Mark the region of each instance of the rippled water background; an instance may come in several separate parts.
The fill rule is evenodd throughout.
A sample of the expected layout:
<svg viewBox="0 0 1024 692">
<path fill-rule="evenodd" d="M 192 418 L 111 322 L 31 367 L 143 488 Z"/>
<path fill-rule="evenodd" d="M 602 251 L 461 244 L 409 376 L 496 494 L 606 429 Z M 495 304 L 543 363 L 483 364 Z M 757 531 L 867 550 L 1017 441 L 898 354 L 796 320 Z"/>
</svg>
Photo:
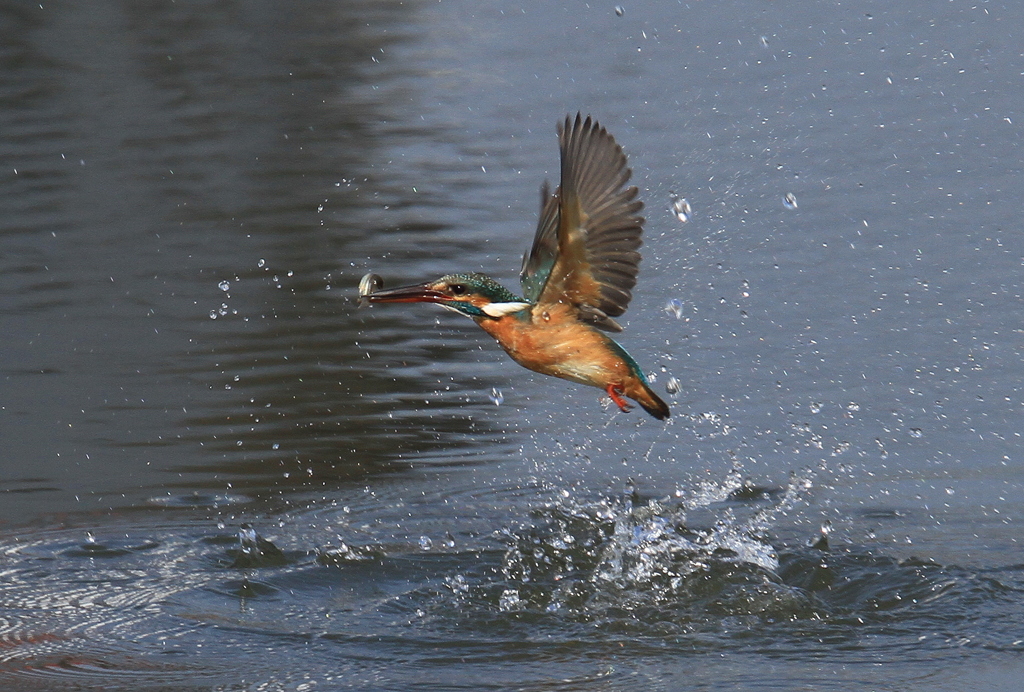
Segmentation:
<svg viewBox="0 0 1024 692">
<path fill-rule="evenodd" d="M 1012 2 L 483 3 L 479 2 L 107 2 L 0 5 L 0 610 L 0 681 L 4 689 L 233 690 L 1015 689 L 1024 671 L 1024 566 L 1019 542 L 1022 511 L 1021 151 L 1024 8 Z M 357 279 L 372 269 L 394 286 L 455 270 L 484 271 L 515 287 L 520 257 L 534 229 L 540 181 L 557 177 L 556 121 L 577 109 L 598 117 L 626 148 L 647 208 L 645 258 L 622 342 L 663 388 L 672 376 L 681 383 L 669 424 L 603 407 L 597 392 L 518 369 L 466 319 L 424 306 L 354 307 Z"/>
</svg>

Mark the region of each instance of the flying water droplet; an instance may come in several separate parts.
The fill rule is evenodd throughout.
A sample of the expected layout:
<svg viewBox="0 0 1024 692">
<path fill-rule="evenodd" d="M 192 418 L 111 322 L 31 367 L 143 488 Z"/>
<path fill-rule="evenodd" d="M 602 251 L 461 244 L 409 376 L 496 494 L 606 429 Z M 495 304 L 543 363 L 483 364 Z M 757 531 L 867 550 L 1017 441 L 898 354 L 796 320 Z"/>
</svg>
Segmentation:
<svg viewBox="0 0 1024 692">
<path fill-rule="evenodd" d="M 677 319 L 681 318 L 683 310 L 683 304 L 679 299 L 673 298 L 666 303 L 665 308 L 666 313 L 672 315 Z"/>
<path fill-rule="evenodd" d="M 924 435 L 920 428 L 913 428 L 909 431 L 911 437 L 916 438 L 920 438 Z"/>
<path fill-rule="evenodd" d="M 791 192 L 785 194 L 783 201 L 784 207 L 789 210 L 794 210 L 798 208 L 797 200 L 795 194 Z"/>
<path fill-rule="evenodd" d="M 491 389 L 489 397 L 493 404 L 499 407 L 503 402 L 504 398 L 501 390 L 495 387 Z"/>
<path fill-rule="evenodd" d="M 672 376 L 666 382 L 665 388 L 667 393 L 671 395 L 677 394 L 681 388 L 681 383 L 676 377 Z"/>
<path fill-rule="evenodd" d="M 624 15 L 624 9 L 621 5 L 617 5 L 614 9 L 616 15 L 620 17 Z"/>
<path fill-rule="evenodd" d="M 223 281 L 219 282 L 218 286 L 222 291 L 227 292 L 230 288 L 230 282 L 227 280 L 221 280 Z"/>
<path fill-rule="evenodd" d="M 674 195 L 671 198 L 671 209 L 674 216 L 682 223 L 686 223 L 692 218 L 692 209 L 690 204 L 686 198 L 681 198 Z"/>
<path fill-rule="evenodd" d="M 823 407 L 823 405 L 819 402 L 811 402 L 809 405 L 809 409 L 810 413 L 815 414 L 820 413 Z"/>
<path fill-rule="evenodd" d="M 418 543 L 421 550 L 425 551 L 429 551 L 432 546 L 432 542 L 430 538 L 426 536 L 420 536 Z"/>
</svg>

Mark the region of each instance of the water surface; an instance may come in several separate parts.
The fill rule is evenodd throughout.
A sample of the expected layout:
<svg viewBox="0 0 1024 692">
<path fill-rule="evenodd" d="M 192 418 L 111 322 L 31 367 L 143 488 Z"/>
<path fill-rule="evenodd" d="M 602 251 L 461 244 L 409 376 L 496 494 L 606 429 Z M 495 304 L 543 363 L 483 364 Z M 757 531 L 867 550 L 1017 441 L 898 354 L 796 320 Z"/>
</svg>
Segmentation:
<svg viewBox="0 0 1024 692">
<path fill-rule="evenodd" d="M 312 1 L 289 9 L 270 3 L 49 3 L 0 9 L 6 40 L 0 52 L 0 440 L 0 677 L 10 689 L 547 689 L 1010 689 L 1022 673 L 1020 410 L 1020 147 L 1021 11 L 1009 4 L 652 3 L 615 5 Z M 521 370 L 466 319 L 425 306 L 355 307 L 358 277 L 375 270 L 393 286 L 457 271 L 484 271 L 515 288 L 521 254 L 533 232 L 540 182 L 558 176 L 555 122 L 578 109 L 597 117 L 625 147 L 647 207 L 644 262 L 621 340 L 663 390 L 676 378 L 669 423 L 613 411 L 595 391 Z"/>
</svg>

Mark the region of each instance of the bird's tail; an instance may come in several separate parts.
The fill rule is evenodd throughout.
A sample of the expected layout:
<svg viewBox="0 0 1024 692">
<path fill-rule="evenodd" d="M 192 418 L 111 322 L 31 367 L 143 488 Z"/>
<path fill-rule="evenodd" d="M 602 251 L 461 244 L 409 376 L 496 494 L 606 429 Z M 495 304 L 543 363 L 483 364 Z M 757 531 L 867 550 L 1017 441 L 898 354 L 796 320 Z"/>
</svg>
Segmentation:
<svg viewBox="0 0 1024 692">
<path fill-rule="evenodd" d="M 670 417 L 670 410 L 668 406 L 650 387 L 646 382 L 639 380 L 637 386 L 626 392 L 627 396 L 635 400 L 646 411 L 652 416 L 659 420 L 664 420 Z"/>
</svg>

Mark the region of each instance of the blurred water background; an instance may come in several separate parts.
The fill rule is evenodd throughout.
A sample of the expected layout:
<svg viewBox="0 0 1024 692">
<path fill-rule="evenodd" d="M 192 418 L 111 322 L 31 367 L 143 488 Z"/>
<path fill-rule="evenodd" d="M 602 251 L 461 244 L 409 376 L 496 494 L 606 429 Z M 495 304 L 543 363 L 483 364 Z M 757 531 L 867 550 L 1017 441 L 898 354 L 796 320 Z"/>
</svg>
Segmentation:
<svg viewBox="0 0 1024 692">
<path fill-rule="evenodd" d="M 1024 565 L 1018 540 L 1022 513 L 1021 158 L 1024 7 L 1008 2 L 483 2 L 403 0 L 52 2 L 0 4 L 0 676 L 4 689 L 217 690 L 963 690 L 1014 690 L 1024 672 Z M 558 178 L 556 121 L 578 110 L 597 117 L 623 145 L 648 208 L 641 278 L 621 338 L 674 408 L 668 424 L 609 408 L 595 391 L 521 370 L 467 319 L 426 306 L 355 307 L 358 277 L 374 270 L 393 286 L 456 271 L 485 271 L 516 289 L 520 258 L 534 231 L 540 182 Z"/>
</svg>

